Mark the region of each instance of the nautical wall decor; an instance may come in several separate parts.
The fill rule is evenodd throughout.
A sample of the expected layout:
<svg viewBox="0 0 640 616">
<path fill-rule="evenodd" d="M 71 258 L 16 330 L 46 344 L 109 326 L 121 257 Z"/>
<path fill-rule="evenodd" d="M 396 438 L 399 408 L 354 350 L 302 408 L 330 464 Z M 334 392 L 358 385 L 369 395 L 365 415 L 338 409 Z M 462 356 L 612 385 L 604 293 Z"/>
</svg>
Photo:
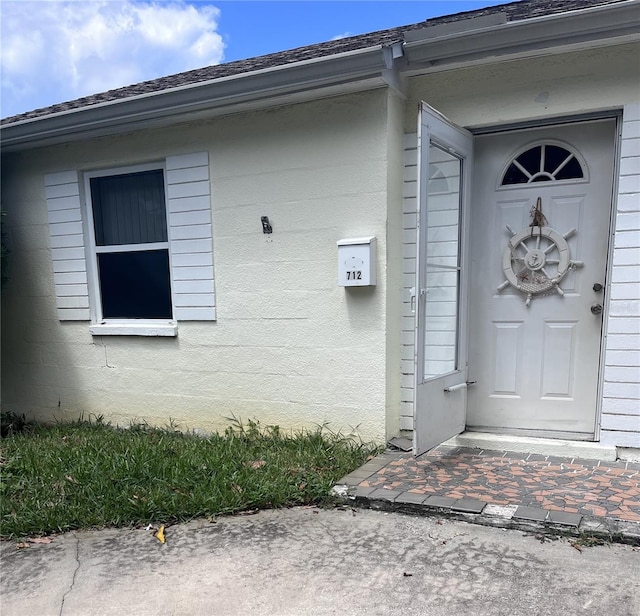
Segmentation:
<svg viewBox="0 0 640 616">
<path fill-rule="evenodd" d="M 563 234 L 548 226 L 541 207 L 541 198 L 537 198 L 537 204 L 531 210 L 532 222 L 530 226 L 516 232 L 507 225 L 506 229 L 512 235 L 503 253 L 502 264 L 506 280 L 498 286 L 496 290 L 501 291 L 511 285 L 526 296 L 525 303 L 528 308 L 533 298 L 554 293 L 563 296 L 564 292 L 559 285 L 568 272 L 574 268 L 583 266 L 583 262 L 571 260 L 569 247 L 566 240 L 576 233 L 575 227 Z"/>
</svg>

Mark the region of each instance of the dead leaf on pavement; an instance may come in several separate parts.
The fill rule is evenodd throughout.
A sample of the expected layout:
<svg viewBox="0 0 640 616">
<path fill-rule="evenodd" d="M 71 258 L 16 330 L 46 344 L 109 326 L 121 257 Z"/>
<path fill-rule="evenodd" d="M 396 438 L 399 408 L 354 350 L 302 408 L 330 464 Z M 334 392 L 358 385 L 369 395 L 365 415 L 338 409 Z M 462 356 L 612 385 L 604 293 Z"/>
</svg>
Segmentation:
<svg viewBox="0 0 640 616">
<path fill-rule="evenodd" d="M 16 549 L 25 549 L 30 547 L 30 544 L 25 542 L 19 542 L 21 543 L 16 543 Z"/>
<path fill-rule="evenodd" d="M 165 526 L 161 525 L 158 531 L 154 535 L 158 540 L 161 544 L 165 544 L 166 541 L 164 533 Z"/>
<path fill-rule="evenodd" d="M 50 537 L 35 537 L 33 538 L 29 538 L 28 541 L 29 543 L 40 544 L 47 544 L 52 542 L 54 538 Z"/>
</svg>

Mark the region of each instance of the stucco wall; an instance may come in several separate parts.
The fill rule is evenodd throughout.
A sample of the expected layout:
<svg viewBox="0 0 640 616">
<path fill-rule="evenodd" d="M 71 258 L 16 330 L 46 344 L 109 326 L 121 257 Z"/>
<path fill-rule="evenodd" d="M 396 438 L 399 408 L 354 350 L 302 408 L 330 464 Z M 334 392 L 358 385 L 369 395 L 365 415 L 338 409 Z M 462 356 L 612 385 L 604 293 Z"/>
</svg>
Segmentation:
<svg viewBox="0 0 640 616">
<path fill-rule="evenodd" d="M 496 125 L 545 118 L 552 118 L 609 109 L 621 109 L 623 105 L 637 103 L 639 98 L 638 81 L 640 77 L 637 58 L 640 53 L 640 44 L 629 44 L 621 46 L 569 53 L 558 56 L 507 61 L 494 64 L 430 74 L 412 79 L 405 118 L 405 132 L 414 133 L 417 128 L 416 112 L 419 102 L 423 100 L 443 113 L 452 121 L 467 128 Z"/>
<path fill-rule="evenodd" d="M 624 110 L 618 189 L 615 199 L 617 209 L 614 225 L 615 236 L 610 275 L 609 319 L 605 324 L 606 342 L 600 440 L 604 443 L 620 446 L 640 447 L 640 266 L 640 89 L 639 46 L 630 44 L 548 58 L 532 58 L 422 76 L 412 80 L 405 118 L 406 145 L 404 257 L 405 267 L 404 312 L 406 323 L 403 340 L 401 369 L 403 382 L 401 409 L 401 425 L 406 428 L 410 426 L 412 405 L 413 343 L 410 330 L 409 289 L 413 284 L 411 275 L 415 252 L 415 137 L 418 101 L 423 100 L 442 112 L 452 121 L 470 129 L 548 118 L 568 117 L 606 110 Z"/>
<path fill-rule="evenodd" d="M 3 169 L 3 206 L 6 210 L 11 249 L 10 280 L 2 299 L 2 408 L 50 419 L 97 413 L 112 421 L 126 423 L 131 419 L 165 425 L 172 418 L 181 426 L 217 429 L 227 424 L 226 417 L 259 418 L 262 423 L 296 427 L 327 422 L 333 430 L 357 428 L 364 438 L 385 438 L 385 390 L 386 242 L 388 178 L 386 126 L 387 92 L 380 91 L 224 118 L 195 125 L 62 146 L 6 158 Z M 88 322 L 57 321 L 43 182 L 44 174 L 73 169 L 88 170 L 158 160 L 166 156 L 208 150 L 210 164 L 217 322 L 180 324 L 177 338 L 90 336 Z M 337 239 L 369 235 L 378 237 L 378 287 L 346 289 L 337 286 Z M 274 234 L 263 235 L 259 217 L 269 216 Z"/>
</svg>

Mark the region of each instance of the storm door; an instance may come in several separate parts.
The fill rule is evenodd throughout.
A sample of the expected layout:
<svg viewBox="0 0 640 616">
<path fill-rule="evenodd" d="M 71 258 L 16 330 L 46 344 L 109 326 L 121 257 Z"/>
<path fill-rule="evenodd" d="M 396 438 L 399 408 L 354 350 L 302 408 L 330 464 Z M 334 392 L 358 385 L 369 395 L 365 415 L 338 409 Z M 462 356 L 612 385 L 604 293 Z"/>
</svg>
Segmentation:
<svg viewBox="0 0 640 616">
<path fill-rule="evenodd" d="M 420 110 L 418 128 L 418 205 L 415 316 L 415 339 L 414 454 L 419 455 L 464 430 L 467 398 L 467 301 L 465 256 L 467 219 L 472 158 L 472 135 L 453 124 L 423 102 Z"/>
</svg>

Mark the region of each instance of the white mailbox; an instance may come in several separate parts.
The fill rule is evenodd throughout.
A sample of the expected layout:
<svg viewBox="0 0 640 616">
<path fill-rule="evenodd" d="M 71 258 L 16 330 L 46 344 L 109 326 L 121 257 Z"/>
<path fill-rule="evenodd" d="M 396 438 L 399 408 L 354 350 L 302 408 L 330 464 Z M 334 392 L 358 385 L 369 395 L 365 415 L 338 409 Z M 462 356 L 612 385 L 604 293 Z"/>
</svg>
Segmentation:
<svg viewBox="0 0 640 616">
<path fill-rule="evenodd" d="M 338 284 L 345 287 L 354 286 L 376 286 L 376 256 L 375 251 L 376 237 L 364 237 L 339 240 L 337 243 L 338 247 Z"/>
</svg>

